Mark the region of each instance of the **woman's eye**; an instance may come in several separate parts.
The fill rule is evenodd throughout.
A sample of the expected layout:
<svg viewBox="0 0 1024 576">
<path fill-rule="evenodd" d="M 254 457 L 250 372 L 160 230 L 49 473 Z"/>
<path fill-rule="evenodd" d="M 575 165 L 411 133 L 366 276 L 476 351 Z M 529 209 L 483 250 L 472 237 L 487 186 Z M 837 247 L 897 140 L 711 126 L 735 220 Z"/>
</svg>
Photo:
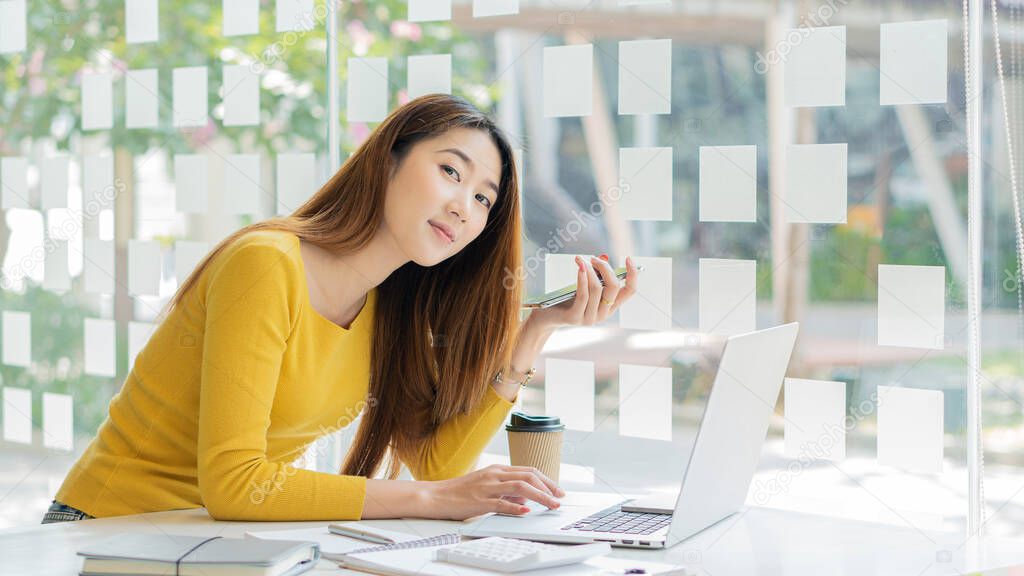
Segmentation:
<svg viewBox="0 0 1024 576">
<path fill-rule="evenodd" d="M 444 169 L 446 173 L 450 173 L 448 174 L 454 173 L 456 176 L 456 180 L 458 181 L 462 181 L 458 177 L 458 173 L 455 169 L 448 165 L 442 165 L 442 169 Z M 452 172 L 448 172 L 448 169 L 451 169 Z"/>
<path fill-rule="evenodd" d="M 489 208 L 491 207 L 491 202 L 488 197 L 482 194 L 478 194 L 477 197 L 482 199 L 486 201 L 485 205 Z"/>
</svg>

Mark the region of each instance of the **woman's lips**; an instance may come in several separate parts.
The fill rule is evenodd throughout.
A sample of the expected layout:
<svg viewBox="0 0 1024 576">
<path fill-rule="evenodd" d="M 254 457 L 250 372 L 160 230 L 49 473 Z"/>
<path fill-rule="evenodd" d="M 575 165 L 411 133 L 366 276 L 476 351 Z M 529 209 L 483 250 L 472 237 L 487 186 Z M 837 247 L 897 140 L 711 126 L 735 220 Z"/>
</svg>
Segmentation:
<svg viewBox="0 0 1024 576">
<path fill-rule="evenodd" d="M 449 236 L 440 228 L 429 222 L 428 223 L 438 236 L 448 243 L 453 243 L 454 240 Z"/>
</svg>

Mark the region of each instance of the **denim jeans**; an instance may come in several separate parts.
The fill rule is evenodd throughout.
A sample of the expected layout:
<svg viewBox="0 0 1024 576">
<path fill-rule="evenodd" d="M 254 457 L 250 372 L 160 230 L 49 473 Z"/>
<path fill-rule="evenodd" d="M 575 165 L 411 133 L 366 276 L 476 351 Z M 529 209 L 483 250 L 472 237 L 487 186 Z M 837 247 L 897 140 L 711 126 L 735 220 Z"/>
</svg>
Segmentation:
<svg viewBox="0 0 1024 576">
<path fill-rule="evenodd" d="M 75 521 L 95 518 L 75 508 L 53 500 L 51 505 L 42 520 L 41 524 L 70 521 Z"/>
</svg>

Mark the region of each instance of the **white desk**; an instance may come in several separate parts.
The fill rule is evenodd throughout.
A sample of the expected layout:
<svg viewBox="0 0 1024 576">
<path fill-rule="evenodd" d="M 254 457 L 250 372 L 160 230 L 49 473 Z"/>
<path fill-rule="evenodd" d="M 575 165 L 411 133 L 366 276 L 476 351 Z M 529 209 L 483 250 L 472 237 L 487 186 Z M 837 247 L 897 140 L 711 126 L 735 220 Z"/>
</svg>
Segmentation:
<svg viewBox="0 0 1024 576">
<path fill-rule="evenodd" d="M 906 575 L 961 574 L 970 571 L 1024 563 L 1024 541 L 988 537 L 980 544 L 965 541 L 958 534 L 924 533 L 916 530 L 752 507 L 668 550 L 615 549 L 612 555 L 681 564 L 694 573 L 707 576 L 748 575 Z M 24 527 L 0 531 L 0 575 L 76 575 L 82 563 L 75 551 L 93 541 L 123 531 L 241 537 L 246 530 L 300 528 L 327 524 L 323 522 L 302 523 L 218 522 L 210 519 L 204 508 Z M 372 522 L 386 528 L 428 536 L 455 530 L 462 523 L 424 520 L 381 520 Z M 360 574 L 338 569 L 333 562 L 323 560 L 311 574 Z"/>
</svg>

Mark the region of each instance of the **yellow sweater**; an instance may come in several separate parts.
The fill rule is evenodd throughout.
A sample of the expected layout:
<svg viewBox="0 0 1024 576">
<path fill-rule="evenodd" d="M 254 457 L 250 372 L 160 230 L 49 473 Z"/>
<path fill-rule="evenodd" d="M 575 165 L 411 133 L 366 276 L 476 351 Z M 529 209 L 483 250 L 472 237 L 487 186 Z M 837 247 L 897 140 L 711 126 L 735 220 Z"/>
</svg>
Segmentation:
<svg viewBox="0 0 1024 576">
<path fill-rule="evenodd" d="M 367 400 L 370 348 L 377 289 L 371 290 L 363 308 L 347 330 L 335 324 L 311 308 L 298 237 L 288 232 L 259 231 L 247 234 L 216 257 L 189 294 L 157 328 L 137 358 L 121 390 L 111 399 L 108 416 L 54 498 L 96 517 L 102 517 L 205 506 L 212 518 L 236 520 L 308 520 L 359 519 L 363 514 L 366 478 L 310 471 L 290 466 L 315 439 L 345 427 L 359 412 Z M 417 455 L 401 458 L 415 479 L 430 480 L 454 477 L 469 472 L 483 448 L 504 421 L 512 404 L 490 388 L 485 400 L 476 410 L 445 423 Z"/>
</svg>

